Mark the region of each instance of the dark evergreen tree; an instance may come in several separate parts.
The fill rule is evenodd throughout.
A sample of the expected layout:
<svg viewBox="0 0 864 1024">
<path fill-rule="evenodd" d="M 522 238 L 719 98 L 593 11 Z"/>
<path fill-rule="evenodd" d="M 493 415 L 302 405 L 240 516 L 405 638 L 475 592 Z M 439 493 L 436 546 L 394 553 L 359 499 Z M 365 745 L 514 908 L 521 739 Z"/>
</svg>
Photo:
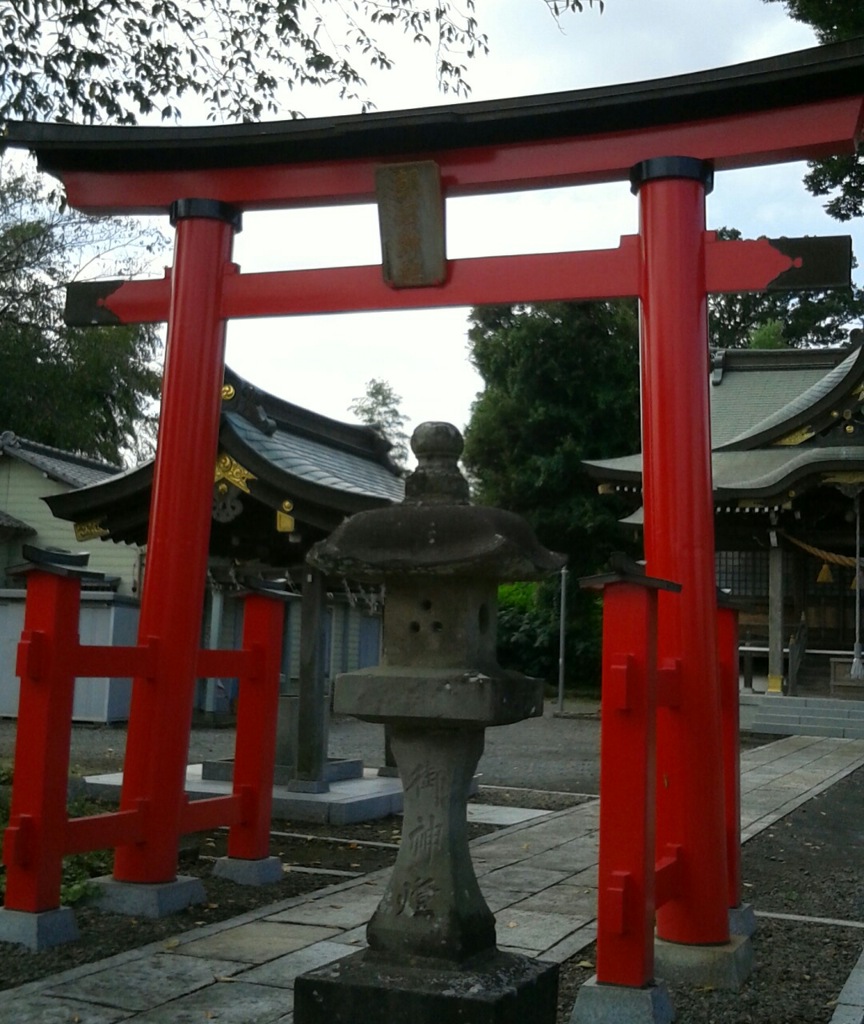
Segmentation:
<svg viewBox="0 0 864 1024">
<path fill-rule="evenodd" d="M 486 386 L 473 405 L 463 459 L 475 485 L 477 500 L 518 512 L 531 523 L 543 544 L 568 556 L 569 580 L 567 647 L 568 680 L 598 684 L 599 620 L 595 597 L 578 590 L 574 581 L 603 568 L 611 551 L 622 548 L 622 534 L 618 519 L 626 509 L 615 497 L 598 495 L 596 482 L 586 472 L 581 460 L 627 454 L 639 450 L 639 389 L 636 303 L 618 302 L 480 307 L 471 311 L 470 355 Z M 516 667 L 554 678 L 558 653 L 558 579 L 531 590 L 529 602 L 524 587 L 501 591 L 501 657 Z"/>
<path fill-rule="evenodd" d="M 806 186 L 814 195 L 831 197 L 824 207 L 833 218 L 844 221 L 864 214 L 864 160 L 860 152 L 856 155 L 835 155 L 825 160 L 810 164 L 810 172 L 805 179 Z M 782 3 L 792 18 L 812 26 L 820 43 L 838 42 L 858 36 L 864 36 L 864 5 L 858 0 L 763 0 L 767 3 Z"/>
<path fill-rule="evenodd" d="M 71 212 L 63 212 L 27 177 L 6 175 L 0 185 L 0 430 L 9 430 L 36 441 L 117 463 L 130 456 L 146 454 L 146 438 L 153 435 L 154 404 L 159 395 L 161 372 L 157 362 L 159 335 L 152 325 L 70 328 L 62 320 L 66 283 L 83 275 L 96 252 L 115 251 L 121 275 L 132 274 L 138 258 L 165 244 L 161 236 L 133 222 L 114 219 L 93 220 Z"/>
</svg>

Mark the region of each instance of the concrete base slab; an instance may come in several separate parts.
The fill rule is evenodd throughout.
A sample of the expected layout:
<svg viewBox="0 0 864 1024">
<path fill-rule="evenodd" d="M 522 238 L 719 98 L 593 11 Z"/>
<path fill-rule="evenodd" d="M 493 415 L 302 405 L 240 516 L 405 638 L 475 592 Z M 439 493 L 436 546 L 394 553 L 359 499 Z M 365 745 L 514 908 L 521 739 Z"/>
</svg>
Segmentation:
<svg viewBox="0 0 864 1024">
<path fill-rule="evenodd" d="M 329 792 L 330 784 L 326 779 L 322 780 L 305 780 L 296 778 L 287 782 L 285 787 L 289 792 L 321 794 Z"/>
<path fill-rule="evenodd" d="M 188 876 L 179 876 L 172 882 L 147 884 L 121 882 L 108 875 L 92 881 L 97 891 L 91 902 L 102 910 L 130 916 L 153 918 L 162 918 L 207 900 L 206 892 L 200 879 Z"/>
<path fill-rule="evenodd" d="M 282 880 L 284 876 L 283 865 L 279 857 L 272 856 L 266 858 L 251 860 L 227 857 L 218 858 L 215 862 L 212 875 L 229 880 L 241 885 L 252 886 L 258 886 L 276 883 Z"/>
<path fill-rule="evenodd" d="M 79 933 L 74 913 L 71 908 L 62 907 L 42 912 L 28 912 L 2 908 L 0 912 L 0 941 L 21 945 L 32 951 L 37 952 L 78 940 Z"/>
<path fill-rule="evenodd" d="M 379 779 L 375 770 L 365 770 L 362 778 L 350 779 L 330 783 L 328 791 L 323 793 L 291 792 L 284 786 L 275 785 L 273 791 L 272 817 L 295 821 L 328 822 L 335 824 L 350 824 L 372 820 L 400 813 L 403 806 L 403 793 L 400 779 Z M 203 778 L 201 764 L 187 765 L 186 791 L 191 799 L 214 797 L 230 794 L 233 786 L 229 781 Z M 86 792 L 95 797 L 116 798 L 121 792 L 123 777 L 121 772 L 108 775 L 90 776 L 85 778 Z"/>
<path fill-rule="evenodd" d="M 362 759 L 340 758 L 329 758 L 324 766 L 324 780 L 331 782 L 362 778 L 364 773 L 364 767 Z M 234 758 L 228 758 L 202 762 L 202 779 L 212 781 L 233 781 Z M 273 786 L 285 786 L 295 777 L 295 770 L 292 765 L 278 764 L 274 766 Z"/>
<path fill-rule="evenodd" d="M 729 910 L 729 925 L 730 935 L 751 936 L 757 931 L 757 921 L 752 905 L 743 903 Z"/>
<path fill-rule="evenodd" d="M 665 985 L 661 981 L 639 989 L 620 985 L 599 984 L 595 975 L 581 986 L 570 1018 L 570 1024 L 670 1024 L 675 1018 L 675 1011 Z"/>
<path fill-rule="evenodd" d="M 517 954 L 493 951 L 460 966 L 438 965 L 418 961 L 397 963 L 366 950 L 298 977 L 295 981 L 294 1024 L 391 1024 L 395 1021 L 409 1021 L 413 1024 L 507 1024 L 518 1021 L 529 1021 L 533 1024 L 555 1024 L 559 965 L 540 962 Z"/>
<path fill-rule="evenodd" d="M 654 946 L 656 975 L 669 982 L 703 986 L 707 985 L 718 989 L 737 990 L 749 976 L 753 967 L 753 951 L 749 936 L 733 935 L 728 943 L 715 945 L 694 945 L 669 942 L 656 938 Z"/>
</svg>

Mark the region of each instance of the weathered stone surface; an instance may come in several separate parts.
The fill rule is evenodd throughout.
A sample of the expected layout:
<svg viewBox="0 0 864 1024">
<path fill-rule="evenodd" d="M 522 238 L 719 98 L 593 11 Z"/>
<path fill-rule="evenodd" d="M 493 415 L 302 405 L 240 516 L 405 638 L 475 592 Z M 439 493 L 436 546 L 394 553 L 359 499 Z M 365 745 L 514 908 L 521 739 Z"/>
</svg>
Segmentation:
<svg viewBox="0 0 864 1024">
<path fill-rule="evenodd" d="M 497 952 L 477 959 L 461 968 L 407 962 L 398 964 L 365 951 L 295 979 L 294 1002 L 295 1024 L 391 1024 L 397 1021 L 409 1021 L 413 1024 L 466 1024 L 555 1024 L 558 965 L 539 962 L 520 955 Z"/>
<path fill-rule="evenodd" d="M 334 704 L 336 713 L 354 715 L 368 721 L 387 722 L 396 719 L 414 724 L 426 723 L 431 726 L 444 724 L 486 726 L 510 724 L 543 714 L 543 681 L 498 671 L 498 676 L 490 676 L 474 671 L 451 669 L 408 668 L 399 666 L 370 668 L 339 676 Z"/>
<path fill-rule="evenodd" d="M 483 749 L 483 730 L 427 730 L 394 725 L 390 736 L 394 753 L 400 766 L 405 794 L 402 842 L 385 894 L 368 927 L 368 940 L 371 948 L 398 956 L 406 954 L 446 959 L 458 962 L 495 947 L 495 921 L 482 896 L 473 867 L 468 846 L 465 808 L 469 786 Z"/>
</svg>

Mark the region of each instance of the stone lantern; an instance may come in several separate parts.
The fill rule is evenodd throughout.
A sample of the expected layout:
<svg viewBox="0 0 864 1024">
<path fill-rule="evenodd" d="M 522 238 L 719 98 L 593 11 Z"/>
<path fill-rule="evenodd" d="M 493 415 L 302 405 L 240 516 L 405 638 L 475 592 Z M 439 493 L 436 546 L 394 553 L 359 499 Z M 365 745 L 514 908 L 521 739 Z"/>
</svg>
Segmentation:
<svg viewBox="0 0 864 1024">
<path fill-rule="evenodd" d="M 526 1012 L 511 1019 L 554 1022 L 557 967 L 497 950 L 494 917 L 483 899 L 473 868 L 467 839 L 466 808 L 472 779 L 483 749 L 485 727 L 512 723 L 543 713 L 543 682 L 501 669 L 496 660 L 497 587 L 501 582 L 542 578 L 560 569 L 564 559 L 541 547 L 525 521 L 510 512 L 469 505 L 468 486 L 456 463 L 463 448 L 460 432 L 445 422 L 419 425 L 411 441 L 419 465 L 407 481 L 403 505 L 356 514 L 310 552 L 309 561 L 327 574 L 384 583 L 386 590 L 382 664 L 342 675 L 336 680 L 334 710 L 387 726 L 405 792 L 402 843 L 389 884 L 366 932 L 370 949 L 298 979 L 295 1010 L 297 1023 L 392 1020 L 396 1006 L 412 1021 L 450 1019 L 450 1012 L 472 1002 L 470 1020 L 509 1021 L 515 999 Z"/>
</svg>

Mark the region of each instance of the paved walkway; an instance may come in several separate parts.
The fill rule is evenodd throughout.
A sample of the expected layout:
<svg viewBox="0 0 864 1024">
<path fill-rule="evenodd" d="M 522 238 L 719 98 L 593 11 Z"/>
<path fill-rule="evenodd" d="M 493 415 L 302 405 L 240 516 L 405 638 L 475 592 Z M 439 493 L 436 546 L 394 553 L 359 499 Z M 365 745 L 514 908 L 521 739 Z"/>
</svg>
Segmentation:
<svg viewBox="0 0 864 1024">
<path fill-rule="evenodd" d="M 210 1020 L 225 1024 L 289 1024 L 293 1018 L 293 982 L 297 975 L 356 951 L 365 944 L 365 925 L 380 899 L 388 872 L 384 871 L 193 931 L 3 993 L 0 1020 L 16 1024 L 111 1024 L 121 1021 L 149 1024 L 189 1024 Z M 598 802 L 594 800 L 560 812 L 541 815 L 473 841 L 473 859 L 483 892 L 496 917 L 499 947 L 561 963 L 592 942 L 595 936 Z M 864 763 L 864 740 L 791 737 L 742 753 L 742 828 L 745 841 Z M 840 996 L 833 1024 L 861 1024 L 864 1019 L 864 955 Z"/>
</svg>

